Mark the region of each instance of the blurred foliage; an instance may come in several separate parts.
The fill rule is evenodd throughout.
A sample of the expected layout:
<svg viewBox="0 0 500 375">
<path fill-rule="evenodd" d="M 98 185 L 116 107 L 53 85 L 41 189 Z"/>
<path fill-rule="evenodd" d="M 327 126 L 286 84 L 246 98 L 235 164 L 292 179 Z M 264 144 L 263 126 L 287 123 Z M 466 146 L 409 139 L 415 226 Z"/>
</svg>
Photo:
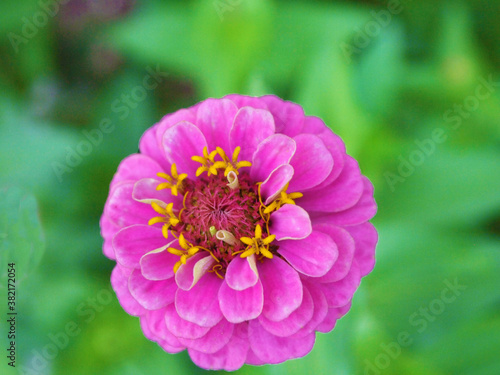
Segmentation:
<svg viewBox="0 0 500 375">
<path fill-rule="evenodd" d="M 165 114 L 207 98 L 233 93 L 256 95 L 273 93 L 303 105 L 307 114 L 319 116 L 345 140 L 348 152 L 358 159 L 363 172 L 374 182 L 379 211 L 373 221 L 380 232 L 376 268 L 361 284 L 350 312 L 329 335 L 318 334 L 316 346 L 307 357 L 275 366 L 243 367 L 238 374 L 434 374 L 499 375 L 498 349 L 500 345 L 500 23 L 500 0 L 376 1 L 193 0 L 189 1 L 71 0 L 63 5 L 53 0 L 8 0 L 0 4 L 0 228 L 1 290 L 5 290 L 5 262 L 17 262 L 20 276 L 29 275 L 18 283 L 18 372 L 1 363 L 1 374 L 176 374 L 205 372 L 192 364 L 186 353 L 171 356 L 143 337 L 138 320 L 125 314 L 110 291 L 109 276 L 114 263 L 102 256 L 98 223 L 112 175 L 121 159 L 136 150 L 141 133 Z M 142 79 L 152 71 L 158 71 L 158 86 L 139 96 Z M 451 303 L 444 303 L 442 294 L 450 282 L 465 286 Z M 55 339 L 60 345 L 54 358 L 44 361 L 41 354 Z M 1 342 L 7 344 L 4 319 L 3 302 Z M 66 335 L 67 325 L 76 324 L 76 336 Z M 402 346 L 398 339 L 406 333 L 410 344 Z M 101 131 L 107 123 L 111 132 Z"/>
</svg>

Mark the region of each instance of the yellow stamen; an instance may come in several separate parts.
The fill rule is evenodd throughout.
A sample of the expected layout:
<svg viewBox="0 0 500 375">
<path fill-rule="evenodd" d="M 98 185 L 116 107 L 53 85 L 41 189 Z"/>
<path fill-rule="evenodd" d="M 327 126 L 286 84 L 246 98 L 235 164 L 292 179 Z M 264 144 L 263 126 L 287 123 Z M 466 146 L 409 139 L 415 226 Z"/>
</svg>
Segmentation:
<svg viewBox="0 0 500 375">
<path fill-rule="evenodd" d="M 276 198 L 270 205 L 266 206 L 265 211 L 264 209 L 264 214 L 269 214 L 274 211 L 276 211 L 281 208 L 284 204 L 294 204 L 295 206 L 295 199 L 302 197 L 303 195 L 302 193 L 296 192 L 288 194 L 287 191 L 289 184 L 287 184 L 281 192 L 279 197 Z M 259 187 L 259 194 L 260 192 L 260 185 Z"/>
<path fill-rule="evenodd" d="M 148 222 L 148 225 L 153 225 L 159 223 L 166 223 L 162 227 L 162 233 L 165 238 L 168 238 L 168 231 L 170 227 L 179 224 L 180 220 L 173 212 L 173 203 L 170 203 L 164 208 L 155 202 L 152 202 L 151 205 L 154 210 L 158 213 L 164 216 L 159 216 L 151 218 Z"/>
<path fill-rule="evenodd" d="M 167 174 L 163 173 L 158 173 L 157 175 L 162 178 L 166 179 L 169 182 L 160 183 L 156 188 L 156 190 L 171 189 L 172 195 L 177 196 L 179 191 L 182 187 L 182 181 L 187 178 L 188 175 L 184 173 L 179 175 L 176 166 L 174 162 L 171 167 L 171 176 Z"/>
<path fill-rule="evenodd" d="M 269 244 L 275 240 L 276 236 L 274 235 L 270 235 L 265 238 L 262 238 L 262 227 L 258 224 L 255 229 L 255 234 L 254 238 L 245 237 L 241 237 L 240 241 L 244 243 L 247 247 L 244 252 L 240 256 L 241 258 L 245 258 L 253 254 L 261 255 L 267 258 L 272 259 L 273 255 L 271 251 L 269 251 Z"/>
</svg>

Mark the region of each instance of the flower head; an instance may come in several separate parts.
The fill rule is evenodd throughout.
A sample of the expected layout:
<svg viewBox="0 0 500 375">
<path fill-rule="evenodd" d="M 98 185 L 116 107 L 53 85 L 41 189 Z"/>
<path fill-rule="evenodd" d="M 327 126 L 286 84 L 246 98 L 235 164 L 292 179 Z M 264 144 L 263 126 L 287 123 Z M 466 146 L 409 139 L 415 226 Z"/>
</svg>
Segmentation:
<svg viewBox="0 0 500 375">
<path fill-rule="evenodd" d="M 146 131 L 140 142 L 140 152 L 123 159 L 111 183 L 110 192 L 101 221 L 105 255 L 118 262 L 111 276 L 111 283 L 123 308 L 131 315 L 139 316 L 144 334 L 171 354 L 186 349 L 194 362 L 202 368 L 234 370 L 245 364 L 277 363 L 306 355 L 313 347 L 316 332 L 328 332 L 349 309 L 353 295 L 361 279 L 373 269 L 377 232 L 369 221 L 376 212 L 372 184 L 360 172 L 357 162 L 346 154 L 344 143 L 317 118 L 305 116 L 301 107 L 273 96 L 255 97 L 232 95 L 222 99 L 208 99 L 194 106 L 166 116 L 157 124 Z"/>
</svg>

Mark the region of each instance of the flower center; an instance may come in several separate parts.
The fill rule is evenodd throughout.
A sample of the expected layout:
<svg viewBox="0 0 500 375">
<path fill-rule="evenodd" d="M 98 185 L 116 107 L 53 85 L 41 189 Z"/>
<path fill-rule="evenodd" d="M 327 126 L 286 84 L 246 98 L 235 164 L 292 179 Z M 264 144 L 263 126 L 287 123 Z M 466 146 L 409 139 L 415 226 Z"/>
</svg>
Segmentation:
<svg viewBox="0 0 500 375">
<path fill-rule="evenodd" d="M 170 234 L 177 238 L 181 249 L 170 247 L 166 251 L 181 257 L 174 267 L 174 272 L 191 257 L 201 251 L 207 252 L 215 259 L 216 263 L 211 270 L 222 278 L 230 261 L 236 256 L 247 257 L 255 254 L 257 259 L 272 258 L 279 247 L 272 243 L 276 237 L 269 233 L 269 221 L 272 212 L 277 210 L 284 204 L 295 204 L 294 199 L 301 197 L 300 193 L 286 194 L 286 186 L 278 197 L 266 207 L 263 203 L 260 191 L 260 183 L 252 182 L 247 172 L 239 169 L 251 166 L 249 161 L 238 161 L 240 148 L 236 147 L 231 160 L 220 147 L 210 153 L 205 146 L 202 156 L 192 156 L 193 160 L 201 164 L 196 173 L 196 180 L 187 179 L 187 174 L 178 174 L 176 165 L 172 164 L 170 175 L 161 172 L 157 174 L 168 182 L 159 183 L 156 190 L 170 189 L 174 196 L 183 195 L 183 208 L 179 211 L 174 210 L 172 202 L 162 206 L 155 202 L 151 203 L 153 208 L 160 216 L 150 219 L 149 224 L 163 223 L 162 230 L 164 237 L 171 240 Z"/>
</svg>

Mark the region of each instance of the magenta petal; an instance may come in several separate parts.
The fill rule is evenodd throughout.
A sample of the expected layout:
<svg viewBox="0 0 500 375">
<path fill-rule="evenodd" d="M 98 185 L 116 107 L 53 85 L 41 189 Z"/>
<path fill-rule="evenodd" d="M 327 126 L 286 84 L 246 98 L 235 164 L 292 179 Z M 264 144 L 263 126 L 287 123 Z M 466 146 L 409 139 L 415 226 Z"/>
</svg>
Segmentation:
<svg viewBox="0 0 500 375">
<path fill-rule="evenodd" d="M 303 274 L 314 277 L 322 276 L 328 272 L 334 263 L 338 256 L 337 246 L 328 235 L 314 230 L 305 240 L 287 240 L 281 241 L 278 251 L 296 270 Z"/>
<path fill-rule="evenodd" d="M 286 318 L 299 307 L 302 302 L 303 292 L 302 283 L 297 272 L 283 260 L 275 256 L 273 259 L 258 264 L 259 273 L 263 288 L 264 294 L 264 299 L 263 312 L 264 316 L 273 321 L 279 321 Z"/>
<path fill-rule="evenodd" d="M 127 313 L 134 316 L 138 316 L 144 314 L 145 310 L 144 307 L 139 304 L 131 294 L 128 288 L 128 278 L 133 269 L 127 269 L 117 264 L 114 268 L 111 275 L 111 285 L 117 296 L 118 300 L 120 304 Z"/>
<path fill-rule="evenodd" d="M 335 308 L 329 308 L 327 313 L 322 323 L 319 324 L 316 329 L 319 332 L 323 333 L 327 333 L 331 331 L 335 327 L 337 320 L 346 314 L 349 310 L 351 306 L 350 302 L 346 305 L 341 307 Z"/>
<path fill-rule="evenodd" d="M 200 129 L 191 123 L 187 122 L 180 122 L 164 132 L 162 142 L 167 159 L 171 163 L 175 163 L 177 168 L 178 173 L 187 173 L 190 178 L 195 178 L 197 169 L 201 164 L 192 160 L 191 156 L 203 156 L 203 147 L 208 147 L 204 136 Z"/>
<path fill-rule="evenodd" d="M 155 250 L 149 252 L 140 259 L 140 264 L 142 275 L 149 280 L 163 280 L 171 278 L 175 275 L 173 270 L 174 266 L 179 259 L 179 257 L 172 254 L 167 251 L 168 246 L 173 246 L 174 240 Z"/>
<path fill-rule="evenodd" d="M 181 265 L 175 275 L 175 280 L 180 289 L 186 290 L 190 290 L 207 271 L 212 268 L 215 261 L 211 255 L 207 256 L 207 252 L 200 252 L 189 258 L 186 263 Z M 177 256 L 177 260 L 179 259 Z"/>
<path fill-rule="evenodd" d="M 143 277 L 140 271 L 136 269 L 131 274 L 128 281 L 128 288 L 133 297 L 145 308 L 149 310 L 155 310 L 166 306 L 174 301 L 175 292 L 177 287 L 173 278 L 159 281 L 152 281 Z"/>
<path fill-rule="evenodd" d="M 259 99 L 266 103 L 275 120 L 277 133 L 282 133 L 288 136 L 293 137 L 300 133 L 302 131 L 304 119 L 304 112 L 301 106 L 295 103 L 283 100 L 277 96 L 271 95 L 261 96 Z"/>
<path fill-rule="evenodd" d="M 112 223 L 106 215 L 102 214 L 100 219 L 100 223 L 101 235 L 104 240 L 103 247 L 103 251 L 104 255 L 111 259 L 115 260 L 116 256 L 113 248 L 112 241 L 114 236 L 121 228 Z"/>
<path fill-rule="evenodd" d="M 355 260 L 354 260 L 348 274 L 341 280 L 331 283 L 320 284 L 327 300 L 329 307 L 338 307 L 343 306 L 350 302 L 352 298 L 354 293 L 358 287 L 360 283 L 361 277 L 360 271 Z"/>
<path fill-rule="evenodd" d="M 264 201 L 264 204 L 269 205 L 280 193 L 284 189 L 286 185 L 291 179 L 294 173 L 293 167 L 287 164 L 288 165 L 283 165 L 275 169 L 264 182 L 260 186 L 261 195 Z"/>
<path fill-rule="evenodd" d="M 223 97 L 232 101 L 239 108 L 245 107 L 246 106 L 251 107 L 257 109 L 263 109 L 268 110 L 268 108 L 265 102 L 263 101 L 258 97 L 249 96 L 236 94 L 230 94 Z"/>
<path fill-rule="evenodd" d="M 245 258 L 235 257 L 229 264 L 226 271 L 225 280 L 229 287 L 235 290 L 242 290 L 246 289 L 255 285 L 259 279 L 258 272 L 256 265 L 255 258 L 255 254 Z"/>
<path fill-rule="evenodd" d="M 239 161 L 251 161 L 259 143 L 275 133 L 275 129 L 273 116 L 268 111 L 259 109 L 254 109 L 250 107 L 242 107 L 237 113 L 234 119 L 234 122 L 230 132 L 229 138 L 231 151 L 237 147 L 241 147 L 241 151 L 239 155 Z"/>
<path fill-rule="evenodd" d="M 331 184 L 321 189 L 315 189 L 305 192 L 303 197 L 300 200 L 300 205 L 309 211 L 337 212 L 345 210 L 355 205 L 360 199 L 363 192 L 363 181 L 358 164 L 352 157 L 346 155 L 344 168 L 338 178 Z"/>
<path fill-rule="evenodd" d="M 121 161 L 117 171 L 112 179 L 111 186 L 123 181 L 130 181 L 128 180 L 136 181 L 145 178 L 152 178 L 156 176 L 158 172 L 163 172 L 163 167 L 150 157 L 142 154 L 132 154 Z"/>
<path fill-rule="evenodd" d="M 233 124 L 233 120 L 238 110 L 237 106 L 230 100 L 226 99 L 215 99 L 209 98 L 201 103 L 198 108 L 196 121 L 195 123 L 204 135 L 210 151 L 215 150 L 217 146 L 220 147 L 227 152 L 229 152 L 229 133 Z"/>
<path fill-rule="evenodd" d="M 189 348 L 188 349 L 188 353 L 195 364 L 203 368 L 213 370 L 235 371 L 242 367 L 246 360 L 249 347 L 247 336 L 241 337 L 233 332 L 230 341 L 220 350 L 214 353 L 205 353 Z M 239 325 L 235 325 L 234 331 L 238 330 Z"/>
<path fill-rule="evenodd" d="M 194 323 L 185 320 L 180 317 L 177 312 L 174 304 L 169 304 L 165 309 L 165 321 L 167 329 L 174 335 L 180 338 L 195 339 L 199 338 L 203 336 L 209 331 L 210 327 L 202 327 Z"/>
<path fill-rule="evenodd" d="M 166 308 L 156 310 L 148 311 L 141 317 L 141 327 L 142 327 L 146 337 L 151 340 L 167 344 L 171 353 L 175 353 L 186 348 L 179 342 L 176 336 L 171 333 L 167 328 L 165 322 L 165 316 Z"/>
<path fill-rule="evenodd" d="M 317 186 L 316 185 L 315 189 L 321 189 L 329 185 L 338 178 L 344 166 L 345 152 L 345 146 L 343 142 L 340 137 L 333 133 L 329 130 L 327 130 L 322 133 L 316 135 L 321 139 L 333 158 L 333 166 L 331 171 L 327 178 Z"/>
<path fill-rule="evenodd" d="M 156 147 L 160 149 L 164 158 L 167 158 L 162 147 L 164 133 L 169 129 L 175 125 L 182 122 L 188 122 L 194 125 L 196 117 L 195 114 L 196 110 L 192 108 L 188 109 L 181 109 L 171 114 L 164 116 L 156 126 Z M 165 170 L 170 172 L 170 167 Z"/>
<path fill-rule="evenodd" d="M 141 203 L 150 204 L 154 202 L 163 206 L 169 203 L 173 202 L 175 209 L 182 208 L 182 196 L 172 196 L 170 189 L 166 189 L 158 190 L 155 188 L 162 182 L 154 178 L 142 179 L 136 182 L 133 189 L 133 199 Z"/>
<path fill-rule="evenodd" d="M 317 287 L 313 283 L 303 282 L 303 288 L 309 292 L 313 301 L 314 309 L 312 317 L 303 328 L 290 337 L 303 337 L 307 335 L 315 330 L 319 324 L 323 322 L 328 312 L 328 304 L 325 296 L 321 289 Z"/>
<path fill-rule="evenodd" d="M 218 295 L 220 303 L 220 309 L 227 320 L 232 323 L 238 323 L 257 318 L 262 312 L 264 299 L 262 283 L 259 280 L 254 286 L 241 290 L 235 290 L 229 287 L 226 282 L 223 282 Z"/>
<path fill-rule="evenodd" d="M 371 219 L 375 214 L 377 210 L 377 206 L 374 197 L 374 189 L 372 184 L 366 177 L 362 176 L 362 178 L 364 189 L 361 197 L 355 205 L 344 211 L 328 214 L 315 214 L 314 217 L 318 219 L 314 221 L 316 222 L 329 223 L 342 226 L 349 226 L 358 225 Z"/>
<path fill-rule="evenodd" d="M 313 316 L 314 308 L 313 300 L 308 290 L 304 287 L 303 292 L 303 297 L 301 305 L 286 318 L 278 322 L 272 321 L 262 315 L 259 317 L 259 321 L 262 327 L 264 327 L 267 331 L 276 336 L 283 337 L 288 337 L 302 329 L 310 321 Z"/>
<path fill-rule="evenodd" d="M 313 347 L 315 339 L 315 334 L 313 333 L 301 338 L 278 337 L 270 333 L 256 320 L 249 321 L 249 340 L 252 351 L 263 361 L 270 364 L 277 364 L 289 359 L 298 358 L 302 357 L 309 353 Z"/>
<path fill-rule="evenodd" d="M 219 306 L 218 296 L 218 292 L 223 281 L 212 273 L 208 273 L 203 276 L 193 288 L 187 291 L 178 288 L 175 298 L 175 305 L 179 316 L 184 319 L 204 327 L 211 327 L 215 325 L 221 320 L 223 316 Z"/>
<path fill-rule="evenodd" d="M 375 248 L 378 241 L 378 234 L 374 226 L 371 223 L 367 222 L 356 226 L 351 226 L 344 228 L 350 233 L 354 240 L 355 244 L 355 251 L 354 256 L 360 268 L 361 275 L 364 276 L 371 272 L 375 264 Z"/>
<path fill-rule="evenodd" d="M 197 339 L 193 339 L 179 338 L 180 342 L 187 347 L 204 353 L 214 353 L 218 351 L 224 347 L 229 341 L 233 333 L 234 325 L 228 322 L 226 319 L 222 318 L 215 326 L 211 327 L 205 335 Z"/>
<path fill-rule="evenodd" d="M 105 207 L 105 213 L 111 222 L 120 228 L 136 224 L 146 224 L 153 217 L 157 215 L 151 206 L 135 201 L 132 197 L 134 183 L 131 181 L 125 181 L 115 184 L 113 187 Z"/>
<path fill-rule="evenodd" d="M 139 268 L 139 261 L 143 255 L 151 251 L 166 245 L 166 241 L 162 234 L 161 229 L 146 225 L 134 225 L 122 229 L 116 234 L 113 240 L 113 245 L 118 262 L 125 267 L 134 268 Z"/>
<path fill-rule="evenodd" d="M 282 134 L 276 134 L 269 137 L 259 144 L 256 151 L 253 156 L 252 165 L 250 172 L 250 176 L 253 181 L 261 182 L 266 180 L 275 169 L 290 162 L 296 150 L 296 144 L 293 139 Z"/>
<path fill-rule="evenodd" d="M 314 225 L 314 229 L 325 233 L 329 235 L 337 245 L 339 255 L 338 258 L 328 273 L 318 279 L 318 281 L 323 283 L 328 282 L 334 282 L 342 279 L 346 276 L 350 269 L 354 258 L 355 250 L 355 242 L 349 233 L 349 232 L 342 228 L 327 224 Z"/>
<path fill-rule="evenodd" d="M 320 138 L 315 135 L 309 134 L 301 134 L 293 138 L 297 145 L 297 149 L 290 162 L 295 171 L 294 176 L 290 182 L 288 191 L 293 192 L 308 190 L 318 185 L 326 179 L 332 170 L 334 162 L 332 156 L 325 146 Z"/>
<path fill-rule="evenodd" d="M 162 148 L 160 148 L 157 139 L 157 132 L 158 126 L 156 125 L 146 130 L 139 142 L 139 149 L 142 155 L 148 156 L 157 162 L 161 166 L 163 171 L 170 170 L 170 163 L 168 163 L 163 152 Z"/>
<path fill-rule="evenodd" d="M 308 213 L 301 207 L 291 204 L 284 204 L 279 210 L 272 213 L 270 217 L 271 226 L 270 227 L 270 233 L 276 236 L 277 241 L 292 239 L 296 240 L 308 237 L 312 232 L 311 222 Z"/>
</svg>

